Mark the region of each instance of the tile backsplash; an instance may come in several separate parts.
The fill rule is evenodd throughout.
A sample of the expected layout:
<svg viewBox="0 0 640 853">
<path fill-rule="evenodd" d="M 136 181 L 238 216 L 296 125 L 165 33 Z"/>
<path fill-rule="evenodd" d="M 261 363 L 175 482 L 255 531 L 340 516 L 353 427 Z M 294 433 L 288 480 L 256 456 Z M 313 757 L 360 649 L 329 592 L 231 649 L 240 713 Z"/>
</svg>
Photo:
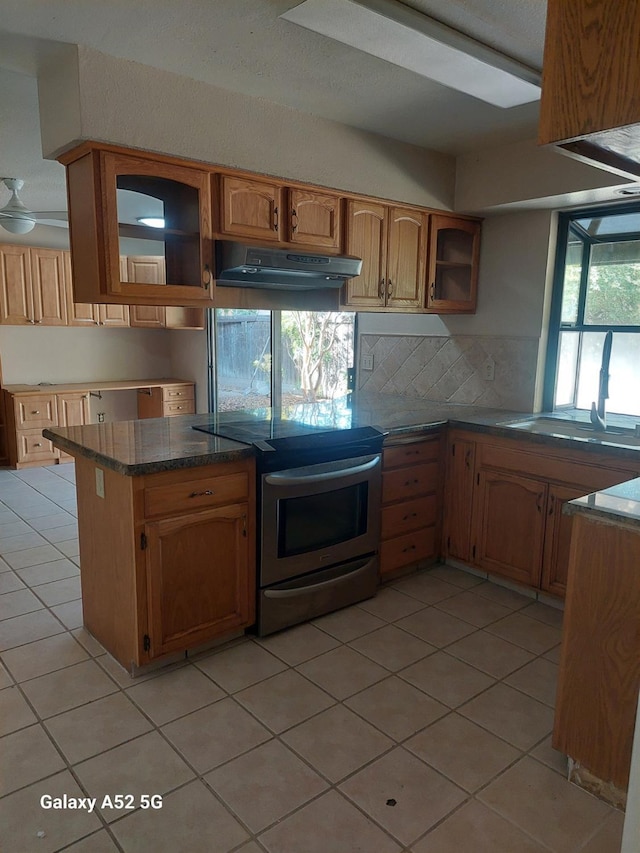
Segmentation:
<svg viewBox="0 0 640 853">
<path fill-rule="evenodd" d="M 539 341 L 535 338 L 479 336 L 415 336 L 362 334 L 359 339 L 359 354 L 358 389 L 371 392 L 395 394 L 432 400 L 528 411 L 534 408 L 535 380 Z M 361 369 L 364 356 L 373 356 L 373 370 Z M 494 379 L 488 379 L 487 362 L 493 363 Z"/>
</svg>

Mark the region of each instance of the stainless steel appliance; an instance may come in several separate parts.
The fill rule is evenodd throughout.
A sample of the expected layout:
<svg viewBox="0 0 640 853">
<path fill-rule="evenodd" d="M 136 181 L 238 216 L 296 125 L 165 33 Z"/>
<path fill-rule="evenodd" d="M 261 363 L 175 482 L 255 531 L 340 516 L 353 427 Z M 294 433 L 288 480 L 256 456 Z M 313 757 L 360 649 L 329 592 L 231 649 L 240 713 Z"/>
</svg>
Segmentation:
<svg viewBox="0 0 640 853">
<path fill-rule="evenodd" d="M 262 418 L 234 412 L 243 418 L 239 421 L 195 427 L 227 438 L 252 444 L 256 452 L 258 487 L 258 634 L 265 635 L 373 596 L 378 586 L 378 555 L 381 484 L 381 452 L 384 433 L 373 427 L 346 428 L 312 425 L 271 416 Z"/>
<path fill-rule="evenodd" d="M 361 273 L 362 260 L 355 257 L 317 254 L 304 251 L 271 247 L 255 247 L 232 241 L 220 240 L 215 243 L 215 278 L 218 285 L 286 290 L 312 290 L 341 287 L 346 280 Z"/>
</svg>

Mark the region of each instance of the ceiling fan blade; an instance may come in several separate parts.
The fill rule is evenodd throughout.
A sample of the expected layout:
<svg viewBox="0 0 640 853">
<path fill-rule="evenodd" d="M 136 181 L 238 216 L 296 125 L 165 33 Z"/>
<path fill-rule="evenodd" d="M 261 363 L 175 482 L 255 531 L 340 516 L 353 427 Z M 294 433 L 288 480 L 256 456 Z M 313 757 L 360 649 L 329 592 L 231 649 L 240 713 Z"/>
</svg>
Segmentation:
<svg viewBox="0 0 640 853">
<path fill-rule="evenodd" d="M 37 219 L 53 219 L 68 220 L 68 212 L 65 210 L 56 210 L 52 211 L 33 211 L 33 216 Z"/>
</svg>

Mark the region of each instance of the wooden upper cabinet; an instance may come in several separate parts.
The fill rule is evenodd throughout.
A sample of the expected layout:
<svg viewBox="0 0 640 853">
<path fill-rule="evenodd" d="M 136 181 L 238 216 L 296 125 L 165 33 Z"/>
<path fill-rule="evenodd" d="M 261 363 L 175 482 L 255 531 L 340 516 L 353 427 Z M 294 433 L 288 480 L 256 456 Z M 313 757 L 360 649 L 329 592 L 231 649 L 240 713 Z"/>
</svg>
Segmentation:
<svg viewBox="0 0 640 853">
<path fill-rule="evenodd" d="M 220 231 L 224 234 L 260 240 L 277 241 L 283 239 L 281 234 L 282 210 L 282 189 L 277 185 L 262 181 L 244 179 L 223 175 L 220 179 L 220 202 L 221 206 Z"/>
<path fill-rule="evenodd" d="M 384 307 L 414 310 L 423 308 L 424 300 L 427 224 L 427 215 L 411 208 L 393 207 L 364 200 L 348 200 L 347 205 L 346 252 L 362 259 L 363 265 L 361 275 L 351 279 L 345 285 L 344 305 L 349 307 L 372 308 Z"/>
<path fill-rule="evenodd" d="M 341 211 L 342 200 L 337 196 L 317 192 L 291 188 L 289 192 L 289 241 L 310 246 L 326 247 L 336 249 L 341 248 L 341 228 L 342 224 Z"/>
<path fill-rule="evenodd" d="M 582 159 L 594 160 L 603 166 L 635 176 L 640 175 L 640 66 L 638 60 L 638 45 L 640 41 L 640 4 L 633 0 L 548 0 L 540 111 L 539 144 L 554 143 Z"/>
<path fill-rule="evenodd" d="M 422 308 L 424 304 L 427 225 L 427 216 L 414 210 L 397 207 L 392 207 L 389 211 L 389 237 L 387 271 L 387 307 Z"/>
<path fill-rule="evenodd" d="M 344 290 L 345 295 L 344 300 L 345 305 L 365 310 L 372 307 L 383 307 L 385 303 L 385 296 L 387 253 L 387 206 L 366 200 L 348 200 L 346 212 L 346 254 L 362 258 L 362 270 L 360 275 L 350 279 L 346 282 Z"/>
<path fill-rule="evenodd" d="M 7 245 L 0 248 L 0 322 L 4 324 L 25 325 L 66 325 L 67 315 L 64 258 L 63 251 L 50 249 Z"/>
<path fill-rule="evenodd" d="M 429 265 L 427 299 L 427 308 L 436 313 L 473 313 L 476 307 L 481 222 L 434 214 L 431 217 L 429 249 Z"/>
<path fill-rule="evenodd" d="M 213 296 L 212 243 L 210 176 L 207 171 L 160 160 L 94 147 L 84 153 L 72 152 L 66 158 L 74 289 L 74 299 L 79 302 L 178 305 L 212 304 Z M 166 274 L 165 282 L 132 280 L 128 266 L 125 274 L 120 257 L 127 254 L 126 238 L 146 239 L 154 244 L 153 254 L 164 258 Z M 140 223 L 141 217 L 156 217 L 164 222 L 163 227 L 155 228 Z"/>
<path fill-rule="evenodd" d="M 31 286 L 31 261 L 28 247 L 4 245 L 0 247 L 0 322 L 4 324 L 27 324 L 33 317 L 33 292 Z"/>
</svg>

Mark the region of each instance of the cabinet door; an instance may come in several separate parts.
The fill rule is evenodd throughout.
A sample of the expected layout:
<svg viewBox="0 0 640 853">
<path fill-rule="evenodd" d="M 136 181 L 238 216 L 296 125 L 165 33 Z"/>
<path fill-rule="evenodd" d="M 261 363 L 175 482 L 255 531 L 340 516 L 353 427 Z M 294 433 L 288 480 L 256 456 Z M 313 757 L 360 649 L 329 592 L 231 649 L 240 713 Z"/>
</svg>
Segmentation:
<svg viewBox="0 0 640 853">
<path fill-rule="evenodd" d="M 56 395 L 57 402 L 58 424 L 61 426 L 67 426 L 84 425 L 90 423 L 89 392 L 70 392 Z M 60 460 L 64 462 L 74 458 L 70 455 L 63 451 L 59 451 Z"/>
<path fill-rule="evenodd" d="M 165 328 L 165 308 L 160 306 L 142 305 L 131 305 L 129 308 L 130 326 L 142 328 Z"/>
<path fill-rule="evenodd" d="M 490 469 L 481 469 L 478 473 L 473 525 L 475 542 L 472 553 L 474 563 L 488 571 L 507 577 L 530 586 L 539 586 L 542 562 L 547 485 L 537 480 Z"/>
<path fill-rule="evenodd" d="M 562 513 L 563 504 L 585 494 L 585 488 L 560 485 L 550 485 L 548 500 L 542 578 L 541 588 L 554 594 L 564 597 L 566 590 L 571 536 L 573 517 Z"/>
<path fill-rule="evenodd" d="M 106 247 L 107 269 L 102 291 L 110 297 L 108 301 L 97 297 L 90 301 L 131 303 L 140 300 L 155 300 L 153 304 L 170 305 L 209 303 L 212 299 L 212 242 L 210 188 L 209 174 L 205 171 L 113 152 L 96 151 L 101 167 L 100 197 L 96 200 L 105 215 L 97 219 L 98 226 L 103 226 Z M 142 278 L 128 263 L 126 280 L 122 278 L 120 259 L 126 252 L 121 241 L 128 238 L 138 238 L 151 241 L 154 247 L 152 255 L 163 259 L 166 274 L 163 280 Z M 68 174 L 72 241 L 78 235 L 77 218 L 74 214 L 74 196 L 79 191 L 78 182 L 71 173 L 76 162 L 69 164 Z M 82 259 L 83 250 L 74 244 L 71 248 L 75 279 L 81 283 L 76 266 Z M 151 227 L 142 223 L 141 217 L 159 218 L 162 227 Z M 87 230 L 79 227 L 80 237 Z"/>
<path fill-rule="evenodd" d="M 33 294 L 31 286 L 31 268 L 30 255 L 28 247 L 5 245 L 0 248 L 0 323 L 5 324 L 23 325 L 34 321 L 33 300 Z"/>
<path fill-rule="evenodd" d="M 231 630 L 248 626 L 253 618 L 252 602 L 255 592 L 250 581 L 247 528 L 248 520 L 248 504 L 239 504 L 145 524 L 147 540 L 146 561 L 150 648 L 150 658 L 203 643 Z"/>
<path fill-rule="evenodd" d="M 444 550 L 447 555 L 465 561 L 470 561 L 471 539 L 471 525 L 473 501 L 474 468 L 475 446 L 473 442 L 454 437 L 449 443 L 447 461 L 444 518 Z"/>
<path fill-rule="evenodd" d="M 128 327 L 130 324 L 130 308 L 128 305 L 114 304 L 101 304 L 95 307 L 98 309 L 98 325 L 110 327 Z M 142 306 L 133 306 L 137 308 Z"/>
<path fill-rule="evenodd" d="M 392 207 L 389 216 L 389 244 L 387 270 L 387 307 L 420 308 L 424 307 L 427 218 L 425 214 L 421 214 L 416 211 Z"/>
<path fill-rule="evenodd" d="M 327 247 L 338 249 L 341 245 L 341 199 L 337 196 L 296 189 L 290 189 L 289 194 L 289 209 L 290 213 L 289 230 L 289 241 L 310 246 Z"/>
<path fill-rule="evenodd" d="M 280 226 L 282 211 L 282 191 L 280 187 L 266 182 L 247 180 L 225 176 L 221 176 L 221 230 L 224 234 L 273 241 L 281 241 Z"/>
<path fill-rule="evenodd" d="M 57 401 L 58 424 L 61 426 L 71 426 L 88 424 L 90 419 L 89 410 L 89 392 L 68 392 L 56 395 Z"/>
<path fill-rule="evenodd" d="M 63 251 L 41 248 L 30 248 L 34 313 L 33 318 L 36 324 L 51 325 L 66 325 L 66 296 L 64 258 Z"/>
<path fill-rule="evenodd" d="M 480 232 L 480 222 L 433 214 L 431 218 L 431 229 L 429 245 L 429 265 L 427 303 L 427 308 L 438 313 L 473 313 L 476 309 Z"/>
<path fill-rule="evenodd" d="M 72 272 L 71 256 L 69 251 L 63 251 L 63 258 L 65 281 L 67 324 L 71 326 L 89 326 L 98 325 L 98 306 L 95 306 L 91 303 L 78 303 L 74 302 L 74 294 Z"/>
<path fill-rule="evenodd" d="M 166 328 L 175 329 L 204 329 L 205 325 L 205 309 L 196 307 L 167 307 L 165 310 L 165 324 Z"/>
<path fill-rule="evenodd" d="M 163 392 L 160 386 L 155 387 L 139 388 L 137 394 L 137 411 L 138 419 L 153 418 L 163 417 Z M 136 306 L 131 306 L 132 309 Z"/>
<path fill-rule="evenodd" d="M 346 254 L 363 259 L 361 275 L 350 279 L 346 282 L 343 292 L 343 305 L 363 309 L 385 306 L 387 250 L 387 208 L 383 205 L 367 201 L 349 200 L 347 204 L 346 223 Z"/>
</svg>

